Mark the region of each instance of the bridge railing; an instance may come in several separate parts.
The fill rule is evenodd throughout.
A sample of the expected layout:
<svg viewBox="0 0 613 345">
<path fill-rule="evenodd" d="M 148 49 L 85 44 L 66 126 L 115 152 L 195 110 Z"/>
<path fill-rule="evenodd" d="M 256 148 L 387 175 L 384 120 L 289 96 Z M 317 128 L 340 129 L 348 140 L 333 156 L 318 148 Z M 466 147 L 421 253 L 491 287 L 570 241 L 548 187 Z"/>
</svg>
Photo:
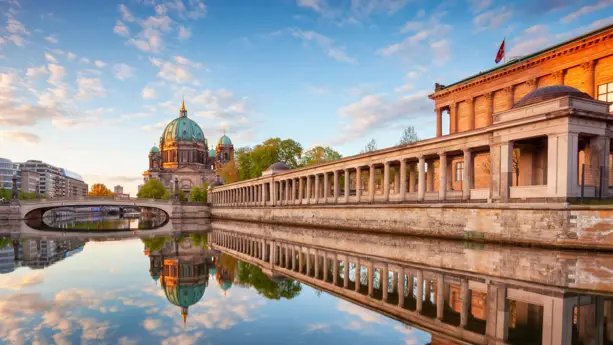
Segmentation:
<svg viewBox="0 0 613 345">
<path fill-rule="evenodd" d="M 148 199 L 138 198 L 114 197 L 89 196 L 85 197 L 67 197 L 47 198 L 28 200 L 20 200 L 20 204 L 37 204 L 41 203 L 58 202 L 71 202 L 78 201 L 82 202 L 93 201 L 113 201 L 129 203 L 140 203 L 144 202 L 148 203 L 167 204 L 172 203 L 172 200 Z"/>
</svg>

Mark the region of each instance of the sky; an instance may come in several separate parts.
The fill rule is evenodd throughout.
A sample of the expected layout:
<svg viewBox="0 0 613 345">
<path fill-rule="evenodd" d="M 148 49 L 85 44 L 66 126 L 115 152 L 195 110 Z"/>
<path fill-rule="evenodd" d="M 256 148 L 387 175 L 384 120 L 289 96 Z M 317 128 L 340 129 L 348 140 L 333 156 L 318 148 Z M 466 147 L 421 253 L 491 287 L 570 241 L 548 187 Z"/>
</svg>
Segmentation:
<svg viewBox="0 0 613 345">
<path fill-rule="evenodd" d="M 379 148 L 396 145 L 405 127 L 414 126 L 421 139 L 435 136 L 434 103 L 426 97 L 433 92 L 435 82 L 449 84 L 495 66 L 494 59 L 501 41 L 506 38 L 507 58 L 525 55 L 613 22 L 613 0 L 576 1 L 572 0 L 506 1 L 488 0 L 153 0 L 0 0 L 0 156 L 18 162 L 35 158 L 81 174 L 87 183 L 123 184 L 125 192 L 135 194 L 148 164 L 148 151 L 158 140 L 166 124 L 176 117 L 184 96 L 189 117 L 199 124 L 212 147 L 226 130 L 235 147 L 253 146 L 271 137 L 290 138 L 300 142 L 306 150 L 317 145 L 328 145 L 346 156 L 358 153 L 374 137 Z"/>
</svg>

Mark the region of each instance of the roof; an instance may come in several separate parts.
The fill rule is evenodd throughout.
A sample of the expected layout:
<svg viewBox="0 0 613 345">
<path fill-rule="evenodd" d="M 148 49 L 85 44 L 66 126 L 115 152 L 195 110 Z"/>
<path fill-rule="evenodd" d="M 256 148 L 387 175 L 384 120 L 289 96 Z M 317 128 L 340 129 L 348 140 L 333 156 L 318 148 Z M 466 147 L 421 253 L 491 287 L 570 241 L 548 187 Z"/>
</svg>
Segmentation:
<svg viewBox="0 0 613 345">
<path fill-rule="evenodd" d="M 524 56 L 518 59 L 510 61 L 505 64 L 497 66 L 493 68 L 468 77 L 449 85 L 446 85 L 441 89 L 436 92 L 448 89 L 452 87 L 480 77 L 499 70 L 518 64 L 520 64 L 535 57 L 548 53 L 566 45 L 583 40 L 591 36 L 613 29 L 613 24 L 611 24 L 570 39 L 557 44 L 538 51 L 532 54 Z"/>
<path fill-rule="evenodd" d="M 290 170 L 290 169 L 285 163 L 281 162 L 276 162 L 269 166 L 266 170 Z"/>
<path fill-rule="evenodd" d="M 154 145 L 150 150 L 150 153 L 158 153 L 160 152 L 157 146 Z"/>
<path fill-rule="evenodd" d="M 218 143 L 218 145 L 224 145 L 228 146 L 232 145 L 232 141 L 231 140 L 228 136 L 224 134 L 219 140 Z"/>
<path fill-rule="evenodd" d="M 513 106 L 513 108 L 517 108 L 537 103 L 548 100 L 557 98 L 568 95 L 588 99 L 594 99 L 586 93 L 585 93 L 575 88 L 569 86 L 563 85 L 553 85 L 536 89 L 526 95 Z"/>
</svg>

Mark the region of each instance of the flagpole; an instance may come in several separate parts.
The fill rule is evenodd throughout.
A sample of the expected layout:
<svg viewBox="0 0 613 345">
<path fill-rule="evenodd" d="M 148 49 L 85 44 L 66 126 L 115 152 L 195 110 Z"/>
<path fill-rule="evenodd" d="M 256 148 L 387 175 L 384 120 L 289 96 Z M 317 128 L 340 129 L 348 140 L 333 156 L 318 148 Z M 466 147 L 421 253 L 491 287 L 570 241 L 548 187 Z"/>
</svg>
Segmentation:
<svg viewBox="0 0 613 345">
<path fill-rule="evenodd" d="M 503 53 L 504 62 L 503 65 L 506 65 L 506 35 L 503 39 L 503 42 L 505 46 L 504 49 L 505 47 L 505 51 Z"/>
</svg>

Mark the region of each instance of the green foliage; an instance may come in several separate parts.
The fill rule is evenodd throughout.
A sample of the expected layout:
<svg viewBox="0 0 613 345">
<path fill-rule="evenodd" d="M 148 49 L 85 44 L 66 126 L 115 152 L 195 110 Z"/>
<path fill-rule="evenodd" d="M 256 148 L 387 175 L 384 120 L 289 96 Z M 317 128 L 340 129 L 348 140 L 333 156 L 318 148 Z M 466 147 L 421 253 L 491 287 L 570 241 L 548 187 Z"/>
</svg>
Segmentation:
<svg viewBox="0 0 613 345">
<path fill-rule="evenodd" d="M 9 237 L 0 237 L 0 249 L 4 249 L 7 248 L 13 244 L 13 242 L 11 238 Z"/>
<path fill-rule="evenodd" d="M 137 198 L 161 199 L 168 200 L 168 198 L 164 199 L 165 193 L 168 192 L 160 180 L 153 178 L 143 185 L 137 194 Z"/>
<path fill-rule="evenodd" d="M 302 159 L 302 166 L 309 166 L 319 164 L 326 162 L 337 160 L 342 158 L 341 154 L 329 147 L 317 146 L 313 148 L 304 152 Z"/>
<path fill-rule="evenodd" d="M 262 271 L 259 267 L 243 262 L 238 262 L 238 277 L 239 283 L 248 285 L 252 287 L 261 295 L 269 299 L 278 300 L 282 298 L 291 299 L 299 295 L 301 291 L 301 286 L 299 282 L 290 279 L 286 279 L 278 283 L 272 280 L 267 276 Z"/>
<path fill-rule="evenodd" d="M 207 202 L 208 188 L 208 183 L 205 183 L 202 190 L 198 187 L 194 187 L 191 191 L 189 197 L 189 201 L 194 202 Z"/>
<path fill-rule="evenodd" d="M 398 145 L 403 145 L 413 143 L 419 141 L 420 139 L 415 130 L 413 126 L 408 126 L 410 127 L 405 128 L 402 134 L 399 142 Z"/>
<path fill-rule="evenodd" d="M 377 146 L 376 141 L 374 138 L 370 140 L 361 152 L 361 153 L 365 153 L 372 152 L 377 150 Z"/>
<path fill-rule="evenodd" d="M 190 234 L 189 236 L 193 244 L 197 247 L 201 247 L 204 249 L 208 249 L 208 236 L 205 234 Z"/>
<path fill-rule="evenodd" d="M 302 146 L 297 142 L 291 139 L 282 140 L 279 138 L 271 138 L 251 149 L 244 148 L 237 154 L 238 160 L 239 178 L 242 180 L 258 177 L 260 177 L 262 172 L 275 162 L 282 162 L 292 169 L 297 168 L 301 166 Z"/>
<path fill-rule="evenodd" d="M 36 193 L 32 192 L 28 192 L 18 191 L 19 195 L 18 196 L 19 200 L 31 200 L 36 199 Z M 12 198 L 12 190 L 10 189 L 0 189 L 0 199 L 4 198 L 6 200 L 11 200 Z M 47 197 L 42 195 L 39 197 L 42 198 Z"/>
<path fill-rule="evenodd" d="M 171 238 L 167 236 L 163 236 L 165 237 L 158 237 L 142 239 L 141 240 L 144 244 L 146 248 L 147 248 L 151 251 L 159 251 L 163 248 L 164 244 L 168 241 L 171 241 Z"/>
</svg>

